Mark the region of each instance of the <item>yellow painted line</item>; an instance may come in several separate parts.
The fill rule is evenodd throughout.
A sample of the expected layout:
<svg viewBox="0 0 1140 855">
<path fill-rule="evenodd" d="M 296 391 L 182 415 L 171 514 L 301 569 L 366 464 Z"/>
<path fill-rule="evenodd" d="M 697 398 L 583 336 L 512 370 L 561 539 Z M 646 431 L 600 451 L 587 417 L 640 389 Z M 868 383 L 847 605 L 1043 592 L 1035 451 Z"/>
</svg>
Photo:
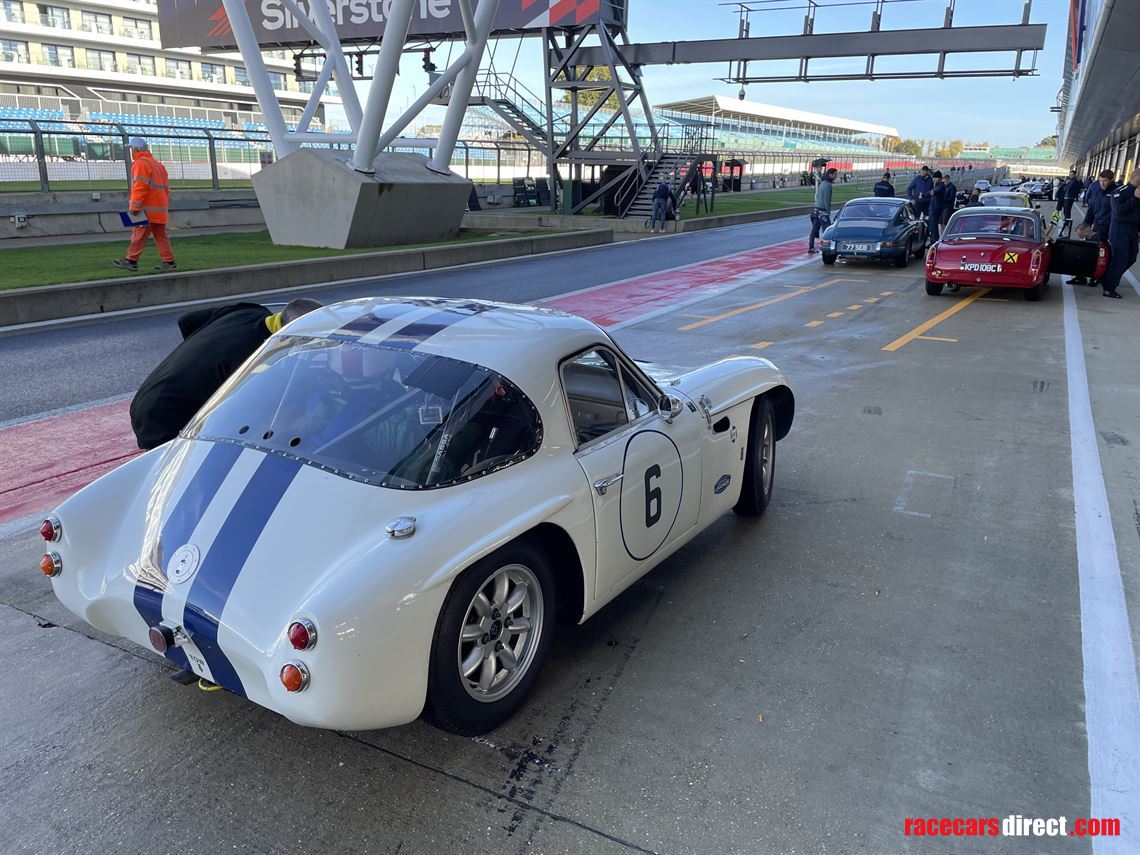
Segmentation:
<svg viewBox="0 0 1140 855">
<path fill-rule="evenodd" d="M 827 318 L 837 318 L 842 316 L 845 313 L 841 311 L 837 311 L 828 314 Z"/>
<path fill-rule="evenodd" d="M 714 316 L 679 327 L 680 331 L 689 331 L 723 320 L 758 309 L 763 308 L 806 293 L 843 281 L 841 278 L 835 278 L 814 286 L 804 286 L 786 294 L 757 303 L 742 307 Z"/>
<path fill-rule="evenodd" d="M 912 341 L 920 337 L 950 317 L 966 308 L 974 301 L 980 299 L 990 292 L 990 288 L 984 288 L 976 291 L 972 294 L 894 341 L 883 347 L 882 351 L 893 352 L 897 351 Z"/>
<path fill-rule="evenodd" d="M 951 343 L 957 343 L 959 339 L 953 338 L 921 335 L 916 337 L 916 340 L 933 341 Z"/>
<path fill-rule="evenodd" d="M 877 303 L 879 299 L 880 298 L 872 297 L 867 297 L 869 298 L 865 298 L 864 302 L 867 303 Z"/>
<path fill-rule="evenodd" d="M 855 304 L 847 307 L 847 309 L 852 311 L 857 310 L 862 308 L 862 304 Z"/>
<path fill-rule="evenodd" d="M 984 301 L 997 302 L 1008 302 L 1010 298 L 999 298 L 987 297 L 985 298 L 980 298 Z"/>
<path fill-rule="evenodd" d="M 885 297 L 893 295 L 894 291 L 884 291 L 879 293 L 881 297 Z"/>
<path fill-rule="evenodd" d="M 682 315 L 684 317 L 700 319 L 706 319 L 711 316 L 703 314 L 690 313 L 686 313 Z"/>
<path fill-rule="evenodd" d="M 816 327 L 823 324 L 825 321 L 818 320 L 814 320 L 808 322 L 803 325 L 806 327 Z"/>
<path fill-rule="evenodd" d="M 757 350 L 763 350 L 775 343 L 771 341 L 762 341 L 752 345 L 752 349 Z"/>
</svg>

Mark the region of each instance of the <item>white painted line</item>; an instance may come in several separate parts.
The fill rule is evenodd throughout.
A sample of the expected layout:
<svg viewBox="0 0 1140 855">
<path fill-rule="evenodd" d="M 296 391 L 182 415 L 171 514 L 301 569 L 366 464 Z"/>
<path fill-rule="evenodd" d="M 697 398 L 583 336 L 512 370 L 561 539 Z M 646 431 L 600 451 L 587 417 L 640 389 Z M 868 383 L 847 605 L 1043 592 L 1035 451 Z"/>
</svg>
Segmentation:
<svg viewBox="0 0 1140 855">
<path fill-rule="evenodd" d="M 1124 276 L 1132 285 L 1137 294 L 1140 295 L 1140 280 L 1138 280 L 1136 276 L 1129 271 L 1125 271 Z"/>
<path fill-rule="evenodd" d="M 1084 698 L 1091 796 L 1090 816 L 1120 818 L 1121 836 L 1117 838 L 1092 838 L 1093 855 L 1140 852 L 1140 691 L 1137 684 L 1136 665 L 1117 550 L 1097 442 L 1074 289 L 1064 287 L 1064 322 L 1082 640 Z"/>
<path fill-rule="evenodd" d="M 922 512 L 907 510 L 907 505 L 910 495 L 918 476 L 954 481 L 954 476 L 943 474 L 912 470 L 908 470 L 897 498 L 893 511 L 900 514 L 925 518 L 931 518 L 931 514 Z"/>
</svg>

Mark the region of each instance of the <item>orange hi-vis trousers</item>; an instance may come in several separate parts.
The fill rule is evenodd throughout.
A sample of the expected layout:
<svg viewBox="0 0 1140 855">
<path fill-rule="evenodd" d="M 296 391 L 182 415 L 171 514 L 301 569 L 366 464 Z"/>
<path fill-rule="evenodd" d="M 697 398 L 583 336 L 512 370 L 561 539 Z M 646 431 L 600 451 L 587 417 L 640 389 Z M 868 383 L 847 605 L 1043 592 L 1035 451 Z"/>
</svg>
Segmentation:
<svg viewBox="0 0 1140 855">
<path fill-rule="evenodd" d="M 137 226 L 132 229 L 132 236 L 126 258 L 137 263 L 146 245 L 148 239 L 153 233 L 154 241 L 163 262 L 174 262 L 174 256 L 170 242 L 166 232 L 166 224 L 152 223 L 148 226 Z"/>
</svg>

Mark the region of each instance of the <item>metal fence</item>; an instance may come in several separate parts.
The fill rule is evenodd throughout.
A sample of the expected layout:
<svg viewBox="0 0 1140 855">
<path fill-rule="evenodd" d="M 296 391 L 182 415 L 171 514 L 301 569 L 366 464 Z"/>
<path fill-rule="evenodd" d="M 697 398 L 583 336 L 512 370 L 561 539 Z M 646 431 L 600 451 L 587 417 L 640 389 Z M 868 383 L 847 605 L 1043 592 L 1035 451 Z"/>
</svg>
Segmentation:
<svg viewBox="0 0 1140 855">
<path fill-rule="evenodd" d="M 154 156 L 166 166 L 174 189 L 216 189 L 251 186 L 251 176 L 274 159 L 273 150 L 267 132 L 259 129 L 238 130 L 212 127 L 103 122 L 44 121 L 0 118 L 0 192 L 48 192 L 60 190 L 87 191 L 129 189 L 131 163 L 127 144 L 131 136 L 144 136 Z M 545 174 L 547 164 L 542 154 L 521 141 L 459 140 L 453 155 L 451 168 L 475 182 L 500 184 L 533 174 Z M 388 151 L 416 151 L 431 157 L 436 143 L 433 139 L 409 138 L 395 140 Z"/>
<path fill-rule="evenodd" d="M 251 186 L 251 176 L 274 159 L 268 133 L 255 127 L 242 130 L 198 125 L 148 124 L 141 118 L 129 123 L 0 118 L 0 192 L 26 192 L 128 190 L 131 164 L 127 144 L 131 136 L 145 136 L 155 157 L 166 165 L 174 189 L 217 189 Z M 885 153 L 834 153 L 822 145 L 815 151 L 780 151 L 715 148 L 714 154 L 732 189 L 769 189 L 801 186 L 807 182 L 813 159 L 825 158 L 840 171 L 842 179 L 869 189 L 886 168 L 898 174 L 900 192 L 922 160 Z M 469 140 L 459 140 L 451 161 L 452 170 L 477 183 L 503 185 L 517 178 L 547 175 L 546 156 L 522 140 Z M 931 165 L 959 169 L 971 179 L 995 175 L 995 164 L 939 161 Z M 400 138 L 387 148 L 391 151 L 416 151 L 432 158 L 436 140 L 423 138 Z M 689 149 L 693 141 L 676 141 Z"/>
</svg>

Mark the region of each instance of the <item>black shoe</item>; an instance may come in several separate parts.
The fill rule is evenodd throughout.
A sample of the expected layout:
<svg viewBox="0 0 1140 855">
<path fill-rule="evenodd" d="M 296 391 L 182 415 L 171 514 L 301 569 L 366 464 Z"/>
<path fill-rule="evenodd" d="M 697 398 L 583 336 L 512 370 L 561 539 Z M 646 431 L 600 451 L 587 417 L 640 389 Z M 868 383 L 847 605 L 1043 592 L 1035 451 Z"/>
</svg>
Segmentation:
<svg viewBox="0 0 1140 855">
<path fill-rule="evenodd" d="M 809 247 L 807 251 L 807 252 L 811 254 L 815 254 L 819 252 L 820 251 L 813 247 Z"/>
<path fill-rule="evenodd" d="M 138 271 L 138 263 L 124 258 L 122 259 L 115 259 L 112 263 L 115 267 L 126 270 L 133 271 Z"/>
<path fill-rule="evenodd" d="M 1116 299 L 1121 299 L 1123 295 L 1121 295 L 1115 291 L 1103 290 L 1103 296 Z"/>
<path fill-rule="evenodd" d="M 177 264 L 173 261 L 169 262 L 162 262 L 160 265 L 153 268 L 156 271 L 172 271 L 177 269 Z"/>
<path fill-rule="evenodd" d="M 1066 280 L 1065 284 L 1074 285 L 1084 285 L 1088 284 L 1087 278 L 1082 276 L 1077 276 Z"/>
<path fill-rule="evenodd" d="M 1089 287 L 1100 287 L 1100 282 L 1096 280 L 1090 280 L 1082 284 L 1084 284 Z"/>
</svg>

